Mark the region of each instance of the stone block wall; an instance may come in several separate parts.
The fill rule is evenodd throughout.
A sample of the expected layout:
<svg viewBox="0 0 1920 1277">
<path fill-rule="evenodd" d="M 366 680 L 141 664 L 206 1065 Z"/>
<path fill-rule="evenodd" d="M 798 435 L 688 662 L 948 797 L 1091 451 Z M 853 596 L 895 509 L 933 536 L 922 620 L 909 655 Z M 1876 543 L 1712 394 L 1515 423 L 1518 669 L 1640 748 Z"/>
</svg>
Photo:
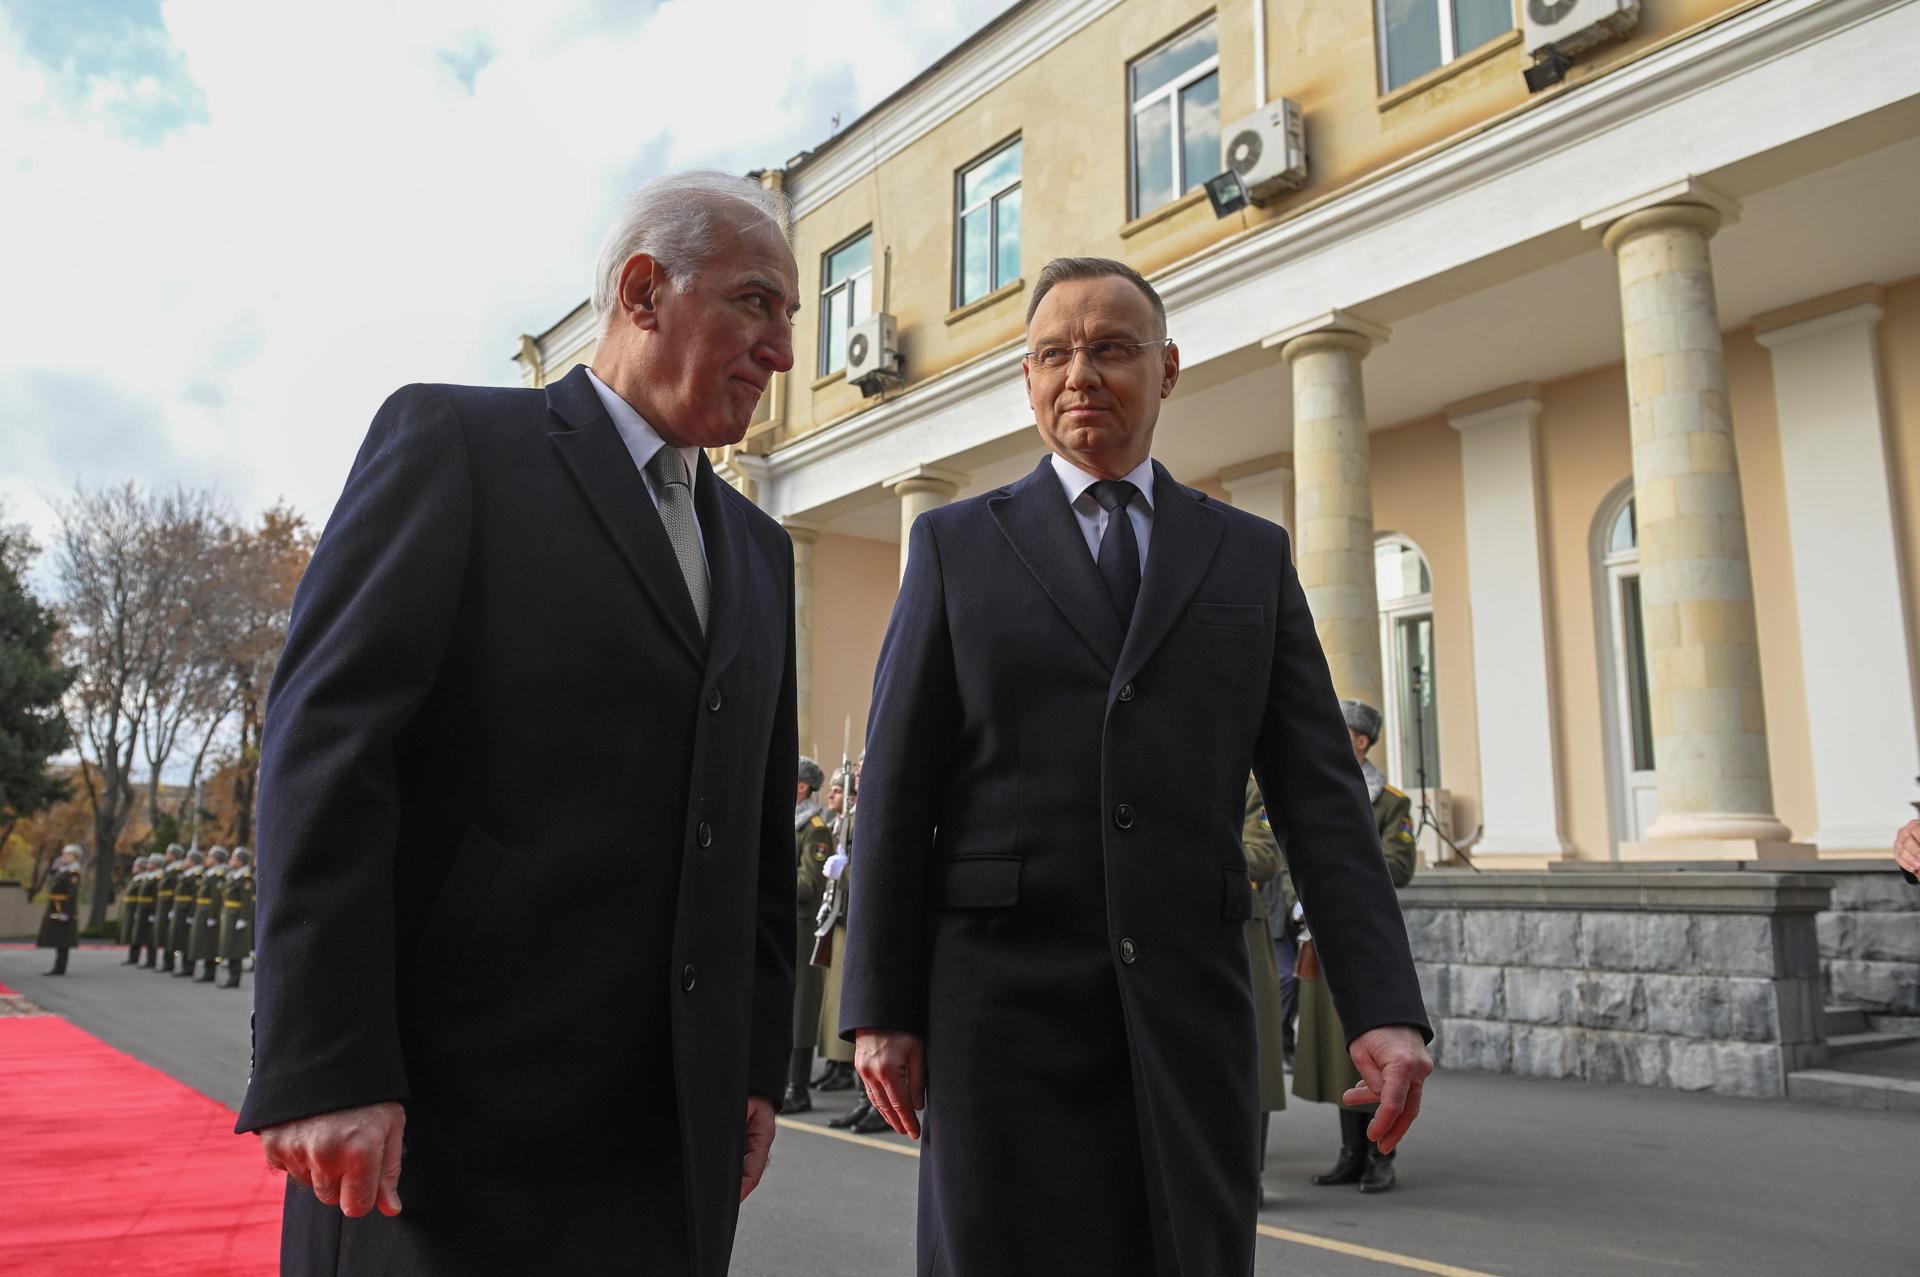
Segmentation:
<svg viewBox="0 0 1920 1277">
<path fill-rule="evenodd" d="M 1828 1004 L 1861 1008 L 1879 1016 L 1920 1017 L 1920 889 L 1889 869 L 1884 859 L 1855 865 L 1846 861 L 1832 867 L 1807 866 L 1833 881 L 1832 905 L 1818 917 L 1818 936 Z"/>
<path fill-rule="evenodd" d="M 1436 1036 L 1436 1057 L 1443 1066 L 1754 1096 L 1783 1096 L 1788 1072 L 1825 1062 L 1817 914 L 1828 888 L 1819 878 L 1759 873 L 1652 873 L 1621 871 L 1572 874 L 1429 874 L 1402 893 L 1409 934 Z"/>
</svg>

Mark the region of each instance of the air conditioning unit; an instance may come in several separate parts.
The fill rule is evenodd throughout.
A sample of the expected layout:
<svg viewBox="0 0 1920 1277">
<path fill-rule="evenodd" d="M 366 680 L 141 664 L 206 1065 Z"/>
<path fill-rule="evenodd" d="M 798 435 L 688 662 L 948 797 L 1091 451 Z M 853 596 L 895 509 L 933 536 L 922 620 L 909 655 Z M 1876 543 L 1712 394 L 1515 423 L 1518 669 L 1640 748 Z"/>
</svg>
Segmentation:
<svg viewBox="0 0 1920 1277">
<path fill-rule="evenodd" d="M 1240 120 L 1222 133 L 1222 163 L 1238 176 L 1250 202 L 1262 203 L 1280 191 L 1297 189 L 1307 181 L 1307 161 L 1302 110 L 1293 100 L 1280 99 Z"/>
<path fill-rule="evenodd" d="M 846 378 L 869 396 L 900 380 L 904 362 L 897 349 L 896 322 L 892 315 L 883 312 L 875 314 L 855 325 L 848 334 L 845 350 Z"/>
<path fill-rule="evenodd" d="M 1635 26 L 1640 16 L 1641 0 L 1526 0 L 1524 7 L 1524 30 L 1527 51 L 1538 58 L 1553 52 L 1569 59 L 1595 45 L 1623 36 Z"/>
</svg>

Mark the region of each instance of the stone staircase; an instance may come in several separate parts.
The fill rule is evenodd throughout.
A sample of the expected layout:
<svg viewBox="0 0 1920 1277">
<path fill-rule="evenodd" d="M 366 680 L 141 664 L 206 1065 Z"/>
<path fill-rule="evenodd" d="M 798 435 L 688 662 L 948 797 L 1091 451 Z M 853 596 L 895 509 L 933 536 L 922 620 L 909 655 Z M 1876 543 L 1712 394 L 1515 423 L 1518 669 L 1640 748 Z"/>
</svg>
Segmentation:
<svg viewBox="0 0 1920 1277">
<path fill-rule="evenodd" d="M 1920 1113 L 1920 1035 L 1911 1020 L 1884 1020 L 1858 1008 L 1828 1006 L 1823 1013 L 1828 1056 L 1827 1067 L 1791 1072 L 1787 1078 L 1789 1099 L 1835 1106 Z"/>
</svg>

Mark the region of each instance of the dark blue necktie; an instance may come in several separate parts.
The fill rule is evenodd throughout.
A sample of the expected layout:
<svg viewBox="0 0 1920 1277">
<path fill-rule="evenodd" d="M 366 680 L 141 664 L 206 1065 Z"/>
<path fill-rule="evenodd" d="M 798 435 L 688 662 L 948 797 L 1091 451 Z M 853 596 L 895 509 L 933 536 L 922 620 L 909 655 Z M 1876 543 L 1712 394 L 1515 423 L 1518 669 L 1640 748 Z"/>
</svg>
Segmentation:
<svg viewBox="0 0 1920 1277">
<path fill-rule="evenodd" d="M 1139 495 L 1138 489 L 1127 480 L 1095 482 L 1089 490 L 1108 515 L 1107 525 L 1100 541 L 1097 562 L 1123 630 L 1129 626 L 1141 584 L 1140 558 L 1137 537 L 1126 507 Z"/>
</svg>

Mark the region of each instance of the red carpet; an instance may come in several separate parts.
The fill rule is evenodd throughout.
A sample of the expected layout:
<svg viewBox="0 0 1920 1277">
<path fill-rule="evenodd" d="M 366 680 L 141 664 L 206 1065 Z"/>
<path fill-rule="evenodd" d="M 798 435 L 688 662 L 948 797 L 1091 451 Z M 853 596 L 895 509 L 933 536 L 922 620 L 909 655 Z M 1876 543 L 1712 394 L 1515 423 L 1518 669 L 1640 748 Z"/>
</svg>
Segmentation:
<svg viewBox="0 0 1920 1277">
<path fill-rule="evenodd" d="M 266 1169 L 257 1140 L 231 1135 L 234 1116 L 226 1107 L 103 1043 L 60 1017 L 0 1017 L 0 1243 L 0 1272 L 10 1277 L 266 1277 L 277 1270 L 282 1181 Z"/>
</svg>

